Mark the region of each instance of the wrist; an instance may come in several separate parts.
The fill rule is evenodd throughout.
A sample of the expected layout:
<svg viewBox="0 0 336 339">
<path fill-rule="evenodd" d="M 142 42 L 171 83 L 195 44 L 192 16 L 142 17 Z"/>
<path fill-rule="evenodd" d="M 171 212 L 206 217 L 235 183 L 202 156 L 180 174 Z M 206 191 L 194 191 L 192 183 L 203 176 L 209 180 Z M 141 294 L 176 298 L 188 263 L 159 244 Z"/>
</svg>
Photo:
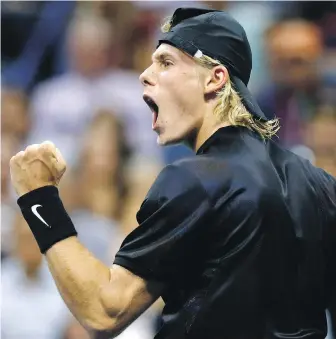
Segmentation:
<svg viewBox="0 0 336 339">
<path fill-rule="evenodd" d="M 77 234 L 76 230 L 61 201 L 57 187 L 49 185 L 51 186 L 44 186 L 27 193 L 20 197 L 17 202 L 21 210 L 23 216 L 27 222 L 39 246 L 42 253 L 44 253 L 56 243 L 72 236 L 76 236 Z"/>
</svg>

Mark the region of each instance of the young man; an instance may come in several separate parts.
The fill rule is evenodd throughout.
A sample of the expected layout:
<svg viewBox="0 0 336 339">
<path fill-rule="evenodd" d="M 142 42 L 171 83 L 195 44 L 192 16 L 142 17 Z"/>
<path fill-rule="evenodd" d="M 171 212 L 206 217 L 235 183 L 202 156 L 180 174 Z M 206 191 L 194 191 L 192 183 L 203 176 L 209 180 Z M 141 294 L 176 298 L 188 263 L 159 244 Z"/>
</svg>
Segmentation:
<svg viewBox="0 0 336 339">
<path fill-rule="evenodd" d="M 163 326 L 155 338 L 231 339 L 292 338 L 324 338 L 326 334 L 325 310 L 335 289 L 336 229 L 336 183 L 333 177 L 278 146 L 270 140 L 277 130 L 277 120 L 268 120 L 246 89 L 252 65 L 250 48 L 243 28 L 224 12 L 189 8 L 176 10 L 153 56 L 153 64 L 140 76 L 144 87 L 144 98 L 153 111 L 153 126 L 161 145 L 185 141 L 196 153 L 196 157 L 173 164 L 163 169 L 148 193 L 137 215 L 139 225 L 124 241 L 110 269 L 94 258 L 77 240 L 76 231 L 61 202 L 56 186 L 65 170 L 65 161 L 51 142 L 31 146 L 11 159 L 12 182 L 20 196 L 18 203 L 48 263 L 60 292 L 71 311 L 84 326 L 115 336 L 142 313 L 160 296 L 164 299 Z"/>
</svg>

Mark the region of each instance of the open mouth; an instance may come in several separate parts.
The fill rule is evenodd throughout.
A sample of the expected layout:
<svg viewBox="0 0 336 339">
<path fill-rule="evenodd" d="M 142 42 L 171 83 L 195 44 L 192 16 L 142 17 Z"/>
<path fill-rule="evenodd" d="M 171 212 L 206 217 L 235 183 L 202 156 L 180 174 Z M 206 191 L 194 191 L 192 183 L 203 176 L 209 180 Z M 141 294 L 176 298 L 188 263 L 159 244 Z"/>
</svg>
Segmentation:
<svg viewBox="0 0 336 339">
<path fill-rule="evenodd" d="M 152 98 L 147 95 L 144 95 L 143 98 L 146 103 L 149 107 L 153 113 L 153 120 L 152 127 L 154 128 L 155 125 L 158 117 L 159 112 L 159 108 L 158 106 Z"/>
</svg>

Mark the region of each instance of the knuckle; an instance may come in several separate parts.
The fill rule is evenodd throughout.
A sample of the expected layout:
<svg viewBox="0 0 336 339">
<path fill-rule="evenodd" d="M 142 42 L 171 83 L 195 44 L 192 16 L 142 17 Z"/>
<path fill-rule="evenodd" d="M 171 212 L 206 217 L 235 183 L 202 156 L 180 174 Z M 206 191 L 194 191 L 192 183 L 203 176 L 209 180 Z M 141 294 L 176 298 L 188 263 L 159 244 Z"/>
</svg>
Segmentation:
<svg viewBox="0 0 336 339">
<path fill-rule="evenodd" d="M 37 149 L 38 149 L 38 145 L 36 144 L 32 144 L 34 145 L 29 145 L 26 149 L 24 153 L 25 153 L 26 156 L 30 156 L 36 153 Z"/>
<path fill-rule="evenodd" d="M 17 153 L 15 157 L 17 160 L 22 158 L 24 156 L 25 152 L 23 151 L 21 151 Z"/>
<path fill-rule="evenodd" d="M 23 158 L 24 153 L 25 152 L 21 151 L 16 154 L 17 155 L 12 156 L 9 163 L 10 163 L 10 166 L 12 166 L 16 164 Z"/>
<path fill-rule="evenodd" d="M 41 145 L 43 148 L 50 149 L 54 149 L 55 147 L 55 145 L 50 141 L 46 141 L 41 144 Z"/>
<path fill-rule="evenodd" d="M 54 145 L 50 142 L 45 142 L 41 144 L 39 148 L 40 152 L 44 154 L 50 154 L 54 153 Z"/>
<path fill-rule="evenodd" d="M 10 166 L 14 165 L 16 161 L 16 156 L 12 156 L 9 163 L 10 163 Z"/>
<path fill-rule="evenodd" d="M 49 149 L 46 145 L 42 144 L 41 144 L 39 148 L 39 152 L 44 154 L 49 152 Z"/>
<path fill-rule="evenodd" d="M 48 140 L 46 141 L 45 141 L 40 145 L 45 145 L 54 146 L 54 143 Z"/>
</svg>

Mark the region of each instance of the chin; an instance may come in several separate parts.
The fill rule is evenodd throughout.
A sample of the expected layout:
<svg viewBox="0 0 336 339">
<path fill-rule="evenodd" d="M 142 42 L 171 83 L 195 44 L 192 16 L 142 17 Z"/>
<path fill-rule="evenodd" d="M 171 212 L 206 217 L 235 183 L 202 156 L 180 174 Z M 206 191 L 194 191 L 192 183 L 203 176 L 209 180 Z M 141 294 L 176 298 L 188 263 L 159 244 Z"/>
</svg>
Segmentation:
<svg viewBox="0 0 336 339">
<path fill-rule="evenodd" d="M 160 146 L 165 146 L 174 145 L 180 143 L 181 141 L 171 138 L 161 137 L 163 136 L 158 135 L 157 140 L 157 144 Z"/>
<path fill-rule="evenodd" d="M 162 146 L 166 146 L 180 144 L 182 143 L 186 145 L 187 146 L 189 146 L 191 137 L 189 133 L 187 133 L 179 135 L 169 135 L 168 133 L 160 132 L 162 133 L 158 133 L 157 141 L 158 145 Z"/>
</svg>

